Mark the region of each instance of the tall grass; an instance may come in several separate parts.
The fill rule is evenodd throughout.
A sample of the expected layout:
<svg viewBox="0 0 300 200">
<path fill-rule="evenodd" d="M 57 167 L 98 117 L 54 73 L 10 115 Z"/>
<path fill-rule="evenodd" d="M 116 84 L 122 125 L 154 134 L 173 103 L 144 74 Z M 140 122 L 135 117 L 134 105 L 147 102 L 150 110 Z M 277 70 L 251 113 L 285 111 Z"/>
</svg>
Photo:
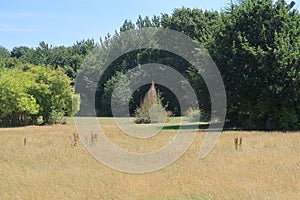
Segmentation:
<svg viewBox="0 0 300 200">
<path fill-rule="evenodd" d="M 0 199 L 289 199 L 298 199 L 300 195 L 300 132 L 291 134 L 256 132 L 225 132 L 210 155 L 201 161 L 198 156 L 199 149 L 207 133 L 200 132 L 185 155 L 172 165 L 159 171 L 147 174 L 135 175 L 120 172 L 109 168 L 94 159 L 86 150 L 80 142 L 75 146 L 73 145 L 75 128 L 73 124 L 48 126 L 19 128 L 8 128 L 0 129 Z M 114 124 L 112 119 L 100 119 L 100 123 L 108 138 L 114 143 L 122 148 L 136 152 L 147 152 L 159 149 L 170 142 L 176 133 L 165 131 L 150 139 L 144 140 L 131 138 L 125 134 Z M 235 151 L 234 137 L 243 137 L 243 149 Z M 25 136 L 27 140 L 26 145 L 23 144 Z"/>
</svg>

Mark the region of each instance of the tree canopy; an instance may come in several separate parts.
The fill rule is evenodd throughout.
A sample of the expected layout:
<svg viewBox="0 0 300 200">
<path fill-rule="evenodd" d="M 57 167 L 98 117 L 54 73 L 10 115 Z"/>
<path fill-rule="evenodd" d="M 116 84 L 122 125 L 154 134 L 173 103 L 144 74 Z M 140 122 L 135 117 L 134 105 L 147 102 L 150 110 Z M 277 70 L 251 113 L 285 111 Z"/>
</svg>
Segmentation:
<svg viewBox="0 0 300 200">
<path fill-rule="evenodd" d="M 22 125 L 35 124 L 39 116 L 43 117 L 44 123 L 55 122 L 53 118 L 53 113 L 62 113 L 62 116 L 67 115 L 72 115 L 72 106 L 73 90 L 70 85 L 71 81 L 63 72 L 61 69 L 53 70 L 49 68 L 41 66 L 34 66 L 29 65 L 12 68 L 14 69 L 6 69 L 1 73 L 0 80 L 0 124 L 3 126 L 18 126 Z"/>
<path fill-rule="evenodd" d="M 84 81 L 90 81 L 89 77 L 96 73 L 96 69 L 106 64 L 107 58 L 111 56 L 116 48 L 123 49 L 127 46 L 119 41 L 121 34 L 128 30 L 139 30 L 145 27 L 156 27 L 172 29 L 183 33 L 190 37 L 208 51 L 215 62 L 220 71 L 226 88 L 227 98 L 227 107 L 226 128 L 232 128 L 270 130 L 293 130 L 300 129 L 300 14 L 283 0 L 244 0 L 232 3 L 221 11 L 206 11 L 196 8 L 177 8 L 170 14 L 163 13 L 159 16 L 147 17 L 139 16 L 135 24 L 127 19 L 113 36 L 109 34 L 98 42 L 92 39 L 78 41 L 69 47 L 62 46 L 54 47 L 42 41 L 37 48 L 33 48 L 24 46 L 16 47 L 9 51 L 0 45 L 0 124 L 22 124 L 29 120 L 29 116 L 34 120 L 39 116 L 43 116 L 46 121 L 51 119 L 51 111 L 71 113 L 70 108 L 70 100 L 73 94 L 72 85 L 82 66 L 88 65 L 90 69 L 79 77 Z M 191 64 L 179 56 L 159 49 L 141 49 L 128 52 L 115 60 L 103 74 L 102 78 L 93 87 L 97 87 L 96 102 L 95 109 L 98 116 L 112 116 L 111 107 L 111 98 L 113 89 L 127 71 L 137 66 L 149 63 L 157 63 L 170 66 L 179 72 L 189 81 L 196 93 L 199 103 L 199 109 L 209 117 L 211 109 L 209 92 L 199 72 L 190 66 Z M 176 115 L 182 115 L 178 101 L 172 92 L 163 86 L 155 85 L 162 98 L 162 104 Z M 132 115 L 150 87 L 150 84 L 140 88 L 132 94 L 129 109 Z M 95 47 L 99 47 L 103 50 L 96 57 L 90 55 Z M 128 92 L 125 85 L 117 92 L 121 95 Z M 152 39 L 137 35 L 139 41 Z M 85 102 L 87 97 L 82 96 L 81 100 Z M 140 78 L 146 75 L 141 74 Z"/>
</svg>

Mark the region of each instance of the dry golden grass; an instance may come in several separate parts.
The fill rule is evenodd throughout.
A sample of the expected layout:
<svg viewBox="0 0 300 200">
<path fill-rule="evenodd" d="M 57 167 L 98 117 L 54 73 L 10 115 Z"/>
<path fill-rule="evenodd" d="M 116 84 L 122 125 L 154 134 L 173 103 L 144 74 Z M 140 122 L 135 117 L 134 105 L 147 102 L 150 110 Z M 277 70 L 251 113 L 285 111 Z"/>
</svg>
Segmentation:
<svg viewBox="0 0 300 200">
<path fill-rule="evenodd" d="M 0 199 L 294 199 L 299 199 L 300 195 L 300 132 L 287 134 L 279 133 L 249 132 L 225 132 L 209 156 L 201 161 L 198 156 L 200 147 L 205 137 L 205 133 L 200 132 L 187 152 L 173 165 L 156 172 L 138 175 L 123 173 L 106 167 L 92 157 L 86 150 L 80 142 L 76 147 L 72 146 L 72 136 L 75 131 L 75 126 L 71 123 L 66 125 L 18 128 L 8 128 L 0 129 Z M 164 145 L 175 135 L 174 131 L 164 131 L 155 137 L 144 142 L 134 140 L 125 135 L 107 119 L 103 119 L 102 124 L 109 138 L 115 143 L 122 147 L 139 152 L 149 151 Z M 233 139 L 238 136 L 243 137 L 242 149 L 237 151 L 234 146 Z M 24 147 L 24 138 L 27 138 L 27 143 Z"/>
</svg>

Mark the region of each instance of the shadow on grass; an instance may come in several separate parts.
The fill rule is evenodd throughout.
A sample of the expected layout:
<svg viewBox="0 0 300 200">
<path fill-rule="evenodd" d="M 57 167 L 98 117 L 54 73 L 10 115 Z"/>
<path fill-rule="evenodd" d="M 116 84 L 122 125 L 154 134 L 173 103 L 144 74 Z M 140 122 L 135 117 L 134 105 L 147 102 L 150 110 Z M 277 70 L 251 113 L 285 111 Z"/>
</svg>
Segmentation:
<svg viewBox="0 0 300 200">
<path fill-rule="evenodd" d="M 195 129 L 204 130 L 209 128 L 209 124 L 193 124 L 189 125 L 168 125 L 163 127 L 162 130 L 180 130 L 178 129 L 185 130 L 193 130 Z"/>
</svg>

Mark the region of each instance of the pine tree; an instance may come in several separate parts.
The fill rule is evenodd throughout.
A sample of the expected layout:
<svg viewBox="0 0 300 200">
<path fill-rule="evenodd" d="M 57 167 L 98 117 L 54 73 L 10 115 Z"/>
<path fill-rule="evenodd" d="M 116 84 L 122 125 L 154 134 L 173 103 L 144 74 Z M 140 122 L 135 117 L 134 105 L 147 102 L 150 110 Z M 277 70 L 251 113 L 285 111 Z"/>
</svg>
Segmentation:
<svg viewBox="0 0 300 200">
<path fill-rule="evenodd" d="M 146 94 L 144 98 L 141 102 L 140 107 L 136 109 L 136 123 L 161 123 L 165 122 L 166 118 L 166 113 L 159 98 L 158 97 L 154 82 L 152 80 L 152 84 L 149 90 Z"/>
</svg>

